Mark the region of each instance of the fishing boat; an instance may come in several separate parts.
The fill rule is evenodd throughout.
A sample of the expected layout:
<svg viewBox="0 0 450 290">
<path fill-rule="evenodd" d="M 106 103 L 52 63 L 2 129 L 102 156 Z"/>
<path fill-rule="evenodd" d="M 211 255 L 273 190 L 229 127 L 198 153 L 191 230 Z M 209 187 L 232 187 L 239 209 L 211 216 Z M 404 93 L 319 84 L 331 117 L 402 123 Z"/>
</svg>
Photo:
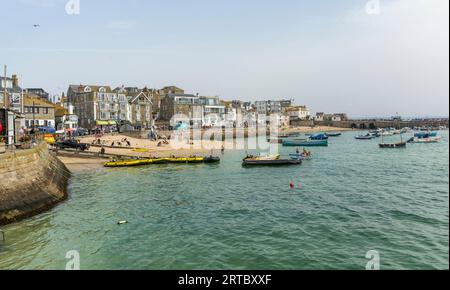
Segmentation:
<svg viewBox="0 0 450 290">
<path fill-rule="evenodd" d="M 288 159 L 266 160 L 258 160 L 250 158 L 243 160 L 243 166 L 274 166 L 293 165 L 299 165 L 303 164 L 301 159 L 296 160 Z"/>
<path fill-rule="evenodd" d="M 306 140 L 284 140 L 283 142 L 283 146 L 287 146 L 304 147 L 324 147 L 328 146 L 328 140 L 313 140 L 310 139 Z"/>
<path fill-rule="evenodd" d="M 342 136 L 342 133 L 338 132 L 331 132 L 327 133 L 327 136 L 330 137 L 338 137 Z"/>
</svg>

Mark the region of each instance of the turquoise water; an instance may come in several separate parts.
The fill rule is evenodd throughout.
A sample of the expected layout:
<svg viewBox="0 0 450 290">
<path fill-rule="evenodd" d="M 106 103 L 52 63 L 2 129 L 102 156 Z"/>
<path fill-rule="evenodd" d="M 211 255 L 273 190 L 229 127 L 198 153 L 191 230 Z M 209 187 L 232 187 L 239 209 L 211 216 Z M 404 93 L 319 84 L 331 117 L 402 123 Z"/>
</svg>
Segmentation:
<svg viewBox="0 0 450 290">
<path fill-rule="evenodd" d="M 449 269 L 449 155 L 448 132 L 442 132 L 444 140 L 437 144 L 411 144 L 405 149 L 378 149 L 376 141 L 358 141 L 353 138 L 356 133 L 350 132 L 340 137 L 331 139 L 329 148 L 312 148 L 315 158 L 298 167 L 258 168 L 242 168 L 241 163 L 244 151 L 226 152 L 220 165 L 163 165 L 125 169 L 108 169 L 75 174 L 71 182 L 69 200 L 49 212 L 20 223 L 5 227 L 7 242 L 0 245 L 0 269 L 64 269 L 67 261 L 65 257 L 67 251 L 76 250 L 80 253 L 82 269 L 365 269 L 368 260 L 364 257 L 369 250 L 377 250 L 380 254 L 382 269 Z M 296 148 L 282 148 L 281 152 L 286 155 Z M 293 191 L 289 187 L 291 180 L 298 185 Z M 118 220 L 127 220 L 129 224 L 118 226 Z"/>
</svg>

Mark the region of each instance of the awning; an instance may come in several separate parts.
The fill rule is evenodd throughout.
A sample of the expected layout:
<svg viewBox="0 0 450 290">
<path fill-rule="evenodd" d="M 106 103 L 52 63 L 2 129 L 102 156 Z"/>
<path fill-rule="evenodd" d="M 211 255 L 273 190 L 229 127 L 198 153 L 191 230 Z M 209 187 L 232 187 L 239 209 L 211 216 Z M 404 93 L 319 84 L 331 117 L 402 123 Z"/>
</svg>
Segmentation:
<svg viewBox="0 0 450 290">
<path fill-rule="evenodd" d="M 112 120 L 108 121 L 105 121 L 97 120 L 96 123 L 97 126 L 113 126 L 117 125 L 117 122 Z"/>
</svg>

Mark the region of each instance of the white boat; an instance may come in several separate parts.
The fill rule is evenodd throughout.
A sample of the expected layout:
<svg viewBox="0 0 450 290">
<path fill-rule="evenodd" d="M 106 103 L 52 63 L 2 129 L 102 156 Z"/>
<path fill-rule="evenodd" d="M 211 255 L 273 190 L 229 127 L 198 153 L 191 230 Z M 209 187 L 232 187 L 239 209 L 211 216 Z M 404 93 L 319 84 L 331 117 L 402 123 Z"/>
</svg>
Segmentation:
<svg viewBox="0 0 450 290">
<path fill-rule="evenodd" d="M 276 155 L 261 155 L 253 158 L 256 160 L 276 160 L 280 159 L 280 156 L 282 156 L 278 154 Z"/>
<path fill-rule="evenodd" d="M 388 136 L 393 136 L 394 134 L 390 131 L 383 131 L 381 134 L 381 136 L 385 137 Z"/>
<path fill-rule="evenodd" d="M 413 138 L 408 142 L 413 143 L 436 143 L 438 142 L 443 138 L 439 136 L 435 137 L 423 138 L 419 138 L 415 137 Z"/>
</svg>

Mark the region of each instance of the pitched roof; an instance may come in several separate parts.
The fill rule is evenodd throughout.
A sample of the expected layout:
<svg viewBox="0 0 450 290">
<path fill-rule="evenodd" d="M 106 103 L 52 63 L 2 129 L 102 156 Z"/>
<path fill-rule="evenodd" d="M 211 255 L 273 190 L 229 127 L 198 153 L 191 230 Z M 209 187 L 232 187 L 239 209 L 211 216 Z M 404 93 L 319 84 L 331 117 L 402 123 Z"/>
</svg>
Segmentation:
<svg viewBox="0 0 450 290">
<path fill-rule="evenodd" d="M 69 111 L 65 108 L 61 106 L 57 105 L 55 105 L 55 117 L 63 117 L 61 116 L 69 115 Z"/>
<path fill-rule="evenodd" d="M 24 99 L 24 105 L 27 106 L 35 106 L 52 108 L 55 107 L 55 104 L 51 103 L 50 101 L 46 100 L 34 95 L 30 95 L 32 96 L 25 96 Z"/>
<path fill-rule="evenodd" d="M 81 85 L 71 85 L 69 86 L 69 90 L 71 90 L 76 93 L 83 93 L 85 89 L 85 88 L 89 87 L 90 88 L 92 92 L 99 92 L 100 87 L 101 88 L 104 88 L 107 94 L 113 92 L 110 86 L 94 85 L 85 85 L 79 84 Z"/>
</svg>

